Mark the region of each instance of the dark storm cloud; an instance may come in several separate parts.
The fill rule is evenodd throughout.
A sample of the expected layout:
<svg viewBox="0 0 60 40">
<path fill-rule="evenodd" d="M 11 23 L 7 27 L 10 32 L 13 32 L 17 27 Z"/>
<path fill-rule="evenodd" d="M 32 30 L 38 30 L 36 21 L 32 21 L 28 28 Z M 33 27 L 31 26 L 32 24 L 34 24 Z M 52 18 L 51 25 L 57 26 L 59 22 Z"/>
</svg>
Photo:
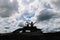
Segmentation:
<svg viewBox="0 0 60 40">
<path fill-rule="evenodd" d="M 18 26 L 23 27 L 24 26 L 21 22 Z"/>
<path fill-rule="evenodd" d="M 13 0 L 13 2 L 10 2 L 10 0 L 0 0 L 0 17 L 9 17 L 10 16 L 16 12 L 18 12 L 18 4 L 17 0 Z"/>
<path fill-rule="evenodd" d="M 10 27 L 5 27 L 5 29 L 10 29 Z"/>
<path fill-rule="evenodd" d="M 60 23 L 59 19 L 60 21 L 60 13 L 58 12 L 57 12 L 50 10 L 42 10 L 38 16 L 37 17 L 37 21 L 40 23 L 38 24 L 43 26 L 41 27 L 45 27 L 41 30 L 44 30 L 42 31 L 46 33 L 47 32 L 56 32 L 60 31 L 60 26 L 59 28 L 60 24 L 59 21 Z"/>
<path fill-rule="evenodd" d="M 46 10 L 42 10 L 38 16 L 37 17 L 38 22 L 39 21 L 43 21 L 51 19 L 55 14 L 53 12 Z"/>
<path fill-rule="evenodd" d="M 24 25 L 23 21 L 22 23 L 21 21 L 18 26 L 21 27 L 25 26 Z"/>
</svg>

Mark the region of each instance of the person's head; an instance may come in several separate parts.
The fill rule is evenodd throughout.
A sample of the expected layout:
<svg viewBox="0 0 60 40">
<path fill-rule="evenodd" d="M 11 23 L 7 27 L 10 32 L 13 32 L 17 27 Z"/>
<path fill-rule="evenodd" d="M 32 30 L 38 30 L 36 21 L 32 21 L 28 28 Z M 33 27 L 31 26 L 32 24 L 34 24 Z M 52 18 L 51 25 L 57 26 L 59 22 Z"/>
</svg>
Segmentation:
<svg viewBox="0 0 60 40">
<path fill-rule="evenodd" d="M 30 23 L 33 24 L 33 22 Z"/>
<path fill-rule="evenodd" d="M 27 24 L 27 27 L 29 27 L 29 24 Z"/>
<path fill-rule="evenodd" d="M 34 24 L 34 23 L 32 21 L 30 24 L 32 28 Z"/>
</svg>

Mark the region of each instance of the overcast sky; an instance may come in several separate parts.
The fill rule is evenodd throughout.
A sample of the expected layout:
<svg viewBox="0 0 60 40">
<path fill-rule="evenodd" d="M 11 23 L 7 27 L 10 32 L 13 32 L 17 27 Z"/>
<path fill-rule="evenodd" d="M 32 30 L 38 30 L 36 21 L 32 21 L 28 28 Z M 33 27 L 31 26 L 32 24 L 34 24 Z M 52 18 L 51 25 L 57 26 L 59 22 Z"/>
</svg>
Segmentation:
<svg viewBox="0 0 60 40">
<path fill-rule="evenodd" d="M 32 21 L 37 23 L 35 25 L 37 26 L 37 28 L 39 28 L 42 29 L 42 31 L 46 33 L 46 32 L 57 32 L 60 31 L 60 0 L 0 0 L 0 33 L 8 33 L 8 32 L 11 32 L 19 28 L 23 27 L 26 24 L 26 22 L 31 22 Z M 21 26 L 19 27 L 19 26 Z M 20 25 L 19 25 L 20 24 Z M 2 30 L 3 29 L 3 30 Z"/>
</svg>

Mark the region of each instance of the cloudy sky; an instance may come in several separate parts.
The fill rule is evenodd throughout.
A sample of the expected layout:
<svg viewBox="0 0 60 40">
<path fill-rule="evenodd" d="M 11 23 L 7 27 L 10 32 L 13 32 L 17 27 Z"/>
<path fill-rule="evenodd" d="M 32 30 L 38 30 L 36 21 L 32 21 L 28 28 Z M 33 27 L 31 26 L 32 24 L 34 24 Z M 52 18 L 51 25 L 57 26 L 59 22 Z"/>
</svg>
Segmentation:
<svg viewBox="0 0 60 40">
<path fill-rule="evenodd" d="M 42 30 L 44 33 L 47 33 L 47 32 L 57 32 L 60 31 L 60 0 L 0 0 L 0 33 L 9 33 L 9 32 L 12 32 L 17 29 L 23 27 L 23 25 L 25 25 L 26 24 L 26 22 L 30 22 L 33 21 L 33 22 L 37 22 L 35 24 L 37 26 L 37 28 L 43 29 Z M 19 24 L 20 24 L 20 25 Z M 20 26 L 20 27 L 19 27 Z"/>
</svg>

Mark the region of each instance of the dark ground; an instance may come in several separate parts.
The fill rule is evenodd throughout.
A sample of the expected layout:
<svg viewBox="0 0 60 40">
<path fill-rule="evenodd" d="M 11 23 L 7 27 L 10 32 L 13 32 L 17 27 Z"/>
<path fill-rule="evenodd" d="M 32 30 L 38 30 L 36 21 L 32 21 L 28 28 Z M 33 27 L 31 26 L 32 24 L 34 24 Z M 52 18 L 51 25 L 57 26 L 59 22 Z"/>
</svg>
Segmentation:
<svg viewBox="0 0 60 40">
<path fill-rule="evenodd" d="M 12 33 L 4 34 L 0 34 L 0 40 L 60 40 L 60 32 L 55 32 L 57 33 L 20 33 L 22 34 L 18 33 Z"/>
</svg>

